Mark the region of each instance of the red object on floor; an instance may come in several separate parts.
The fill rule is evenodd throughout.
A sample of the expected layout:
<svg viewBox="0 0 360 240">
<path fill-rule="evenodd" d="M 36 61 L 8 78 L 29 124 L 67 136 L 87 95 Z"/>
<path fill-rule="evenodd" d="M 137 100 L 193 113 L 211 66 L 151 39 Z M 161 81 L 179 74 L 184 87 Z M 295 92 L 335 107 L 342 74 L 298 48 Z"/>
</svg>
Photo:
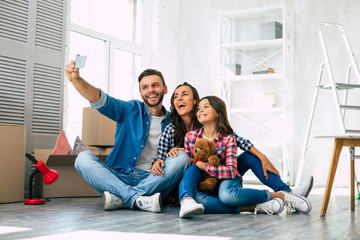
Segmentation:
<svg viewBox="0 0 360 240">
<path fill-rule="evenodd" d="M 32 199 L 26 199 L 24 200 L 24 204 L 34 205 L 38 205 L 45 204 L 45 199 L 34 198 Z"/>
</svg>

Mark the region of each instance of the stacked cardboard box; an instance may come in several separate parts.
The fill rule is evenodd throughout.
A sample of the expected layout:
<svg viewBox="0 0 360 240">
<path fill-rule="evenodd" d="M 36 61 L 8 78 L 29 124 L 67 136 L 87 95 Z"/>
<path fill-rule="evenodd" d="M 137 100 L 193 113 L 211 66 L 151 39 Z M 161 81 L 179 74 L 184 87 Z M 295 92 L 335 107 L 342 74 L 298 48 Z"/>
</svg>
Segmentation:
<svg viewBox="0 0 360 240">
<path fill-rule="evenodd" d="M 107 147 L 111 147 L 114 145 L 115 137 L 116 126 L 116 122 L 112 120 L 101 114 L 95 109 L 89 107 L 83 109 L 82 137 L 82 141 L 88 146 Z"/>
<path fill-rule="evenodd" d="M 0 124 L 0 170 L 0 203 L 15 202 L 20 202 L 24 201 L 25 167 L 25 145 L 26 127 L 22 125 L 18 125 Z"/>
<path fill-rule="evenodd" d="M 114 145 L 116 128 L 116 122 L 101 114 L 95 109 L 89 107 L 83 109 L 82 137 L 82 140 L 89 148 L 95 155 L 108 155 L 111 151 Z"/>
</svg>

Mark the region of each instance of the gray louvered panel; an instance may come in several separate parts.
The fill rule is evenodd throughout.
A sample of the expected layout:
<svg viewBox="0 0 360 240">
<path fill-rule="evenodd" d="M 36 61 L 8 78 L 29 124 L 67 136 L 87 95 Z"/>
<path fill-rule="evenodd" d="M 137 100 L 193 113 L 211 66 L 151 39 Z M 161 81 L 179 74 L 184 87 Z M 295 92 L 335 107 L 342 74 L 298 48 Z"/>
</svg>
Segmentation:
<svg viewBox="0 0 360 240">
<path fill-rule="evenodd" d="M 14 40 L 23 42 L 27 42 L 28 17 L 29 0 L 18 1 L 8 0 L 0 0 L 0 37 L 2 37 Z"/>
<path fill-rule="evenodd" d="M 62 8 L 62 6 L 58 6 L 54 8 L 48 7 L 43 6 L 45 5 L 38 5 L 37 7 L 37 11 L 42 13 L 51 14 L 51 16 L 53 16 L 57 19 L 62 18 L 62 12 L 60 12 L 58 11 L 59 7 Z"/>
<path fill-rule="evenodd" d="M 25 89 L 26 67 L 26 61 L 3 56 L 0 56 L 0 123 L 17 124 L 24 124 L 25 106 Z"/>
<path fill-rule="evenodd" d="M 53 67 L 40 64 L 35 64 L 34 86 L 33 115 L 33 127 L 32 129 L 33 133 L 58 134 L 60 130 L 61 112 L 61 88 L 61 68 Z"/>
<path fill-rule="evenodd" d="M 62 43 L 63 21 L 63 15 L 60 13 L 63 13 L 63 2 L 59 0 L 47 1 L 43 0 L 39 0 L 37 7 L 37 19 L 36 30 L 36 46 L 39 46 L 59 51 L 62 51 Z"/>
</svg>

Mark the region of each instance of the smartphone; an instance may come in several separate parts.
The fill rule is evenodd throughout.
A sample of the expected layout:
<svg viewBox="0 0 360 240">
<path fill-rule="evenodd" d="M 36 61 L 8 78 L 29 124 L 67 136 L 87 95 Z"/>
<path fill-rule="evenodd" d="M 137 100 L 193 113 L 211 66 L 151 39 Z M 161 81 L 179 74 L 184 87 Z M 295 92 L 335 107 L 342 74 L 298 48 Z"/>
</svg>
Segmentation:
<svg viewBox="0 0 360 240">
<path fill-rule="evenodd" d="M 82 68 L 84 67 L 87 56 L 83 55 L 85 56 L 76 56 L 75 59 L 75 68 Z"/>
</svg>

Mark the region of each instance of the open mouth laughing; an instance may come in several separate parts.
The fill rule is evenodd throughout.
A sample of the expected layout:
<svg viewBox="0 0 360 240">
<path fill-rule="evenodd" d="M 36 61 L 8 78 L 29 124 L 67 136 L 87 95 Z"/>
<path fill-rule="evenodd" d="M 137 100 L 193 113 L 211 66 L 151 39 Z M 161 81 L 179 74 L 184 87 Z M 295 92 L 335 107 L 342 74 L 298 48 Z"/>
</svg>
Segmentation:
<svg viewBox="0 0 360 240">
<path fill-rule="evenodd" d="M 184 103 L 178 103 L 177 106 L 179 110 L 184 109 L 186 106 L 186 104 Z"/>
</svg>

